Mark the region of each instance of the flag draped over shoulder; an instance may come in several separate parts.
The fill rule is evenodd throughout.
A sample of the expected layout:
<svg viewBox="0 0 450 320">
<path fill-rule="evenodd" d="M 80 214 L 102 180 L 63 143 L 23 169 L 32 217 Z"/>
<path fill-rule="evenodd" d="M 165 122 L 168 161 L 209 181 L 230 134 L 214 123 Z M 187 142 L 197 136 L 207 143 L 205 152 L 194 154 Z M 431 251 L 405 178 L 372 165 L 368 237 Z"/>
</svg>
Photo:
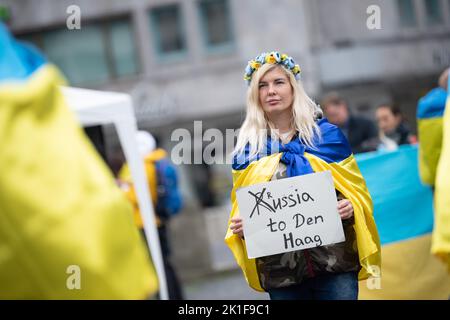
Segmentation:
<svg viewBox="0 0 450 320">
<path fill-rule="evenodd" d="M 419 150 L 419 163 L 420 175 L 422 182 L 435 187 L 435 227 L 433 231 L 431 251 L 439 257 L 447 264 L 448 270 L 450 273 L 450 201 L 448 196 L 450 193 L 450 117 L 448 92 L 441 88 L 435 88 L 425 96 L 419 100 L 417 115 L 418 120 Z"/>
<path fill-rule="evenodd" d="M 266 147 L 263 154 L 250 159 L 248 146 L 242 154 L 235 156 L 233 163 L 233 189 L 231 194 L 232 208 L 229 219 L 239 215 L 239 210 L 236 198 L 236 191 L 238 188 L 270 181 L 280 161 L 286 164 L 288 177 L 296 176 L 316 172 L 331 171 L 336 189 L 351 201 L 354 209 L 355 225 L 359 258 L 362 268 L 359 275 L 359 279 L 365 279 L 372 275 L 379 277 L 380 269 L 380 245 L 377 230 L 373 216 L 373 208 L 371 198 L 347 141 L 339 129 L 325 119 L 321 119 L 318 123 L 322 136 L 314 138 L 315 148 L 307 147 L 297 138 L 287 144 L 283 145 L 268 138 Z M 249 285 L 255 290 L 264 291 L 260 284 L 256 268 L 255 259 L 248 259 L 245 242 L 231 231 L 229 221 L 225 241 L 231 250 Z"/>
<path fill-rule="evenodd" d="M 431 188 L 422 184 L 419 177 L 417 160 L 418 152 L 418 146 L 401 146 L 398 150 L 390 152 L 375 152 L 356 156 L 359 167 L 364 176 L 374 204 L 374 215 L 377 225 L 382 247 L 382 279 L 370 279 L 365 282 L 360 282 L 359 299 L 448 299 L 450 292 L 450 279 L 443 264 L 430 252 L 434 220 L 433 215 L 433 196 Z"/>
<path fill-rule="evenodd" d="M 32 49 L 14 40 L 0 22 L 0 299 L 144 299 L 157 291 L 157 279 L 144 243 L 132 221 L 132 208 L 115 183 L 112 175 L 85 135 L 65 103 L 59 87 L 64 81 L 58 70 Z"/>
<path fill-rule="evenodd" d="M 450 95 L 447 95 L 446 106 L 443 121 L 442 149 L 437 169 L 435 195 L 435 220 L 436 218 L 435 227 L 433 233 L 432 252 L 442 259 L 446 263 L 449 273 L 450 271 Z M 450 91 L 450 77 L 447 89 Z"/>
<path fill-rule="evenodd" d="M 435 182 L 437 165 L 440 157 L 442 145 L 442 140 L 443 124 L 442 119 L 444 112 L 447 95 L 447 92 L 441 88 L 435 88 L 419 100 L 417 111 L 418 133 L 418 138 L 420 142 L 419 147 L 419 169 L 421 180 L 426 184 L 434 186 Z"/>
</svg>

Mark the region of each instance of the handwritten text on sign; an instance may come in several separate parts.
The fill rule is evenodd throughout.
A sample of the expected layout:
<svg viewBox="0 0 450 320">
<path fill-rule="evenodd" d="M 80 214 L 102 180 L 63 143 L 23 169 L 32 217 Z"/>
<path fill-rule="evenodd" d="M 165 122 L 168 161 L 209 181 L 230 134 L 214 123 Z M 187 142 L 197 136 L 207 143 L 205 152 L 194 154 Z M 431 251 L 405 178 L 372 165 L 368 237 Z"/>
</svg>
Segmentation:
<svg viewBox="0 0 450 320">
<path fill-rule="evenodd" d="M 330 171 L 317 173 L 311 174 L 264 183 L 238 189 L 236 193 L 240 214 L 243 220 L 244 234 L 249 259 L 331 244 L 345 241 L 341 219 L 338 213 L 335 189 Z"/>
</svg>

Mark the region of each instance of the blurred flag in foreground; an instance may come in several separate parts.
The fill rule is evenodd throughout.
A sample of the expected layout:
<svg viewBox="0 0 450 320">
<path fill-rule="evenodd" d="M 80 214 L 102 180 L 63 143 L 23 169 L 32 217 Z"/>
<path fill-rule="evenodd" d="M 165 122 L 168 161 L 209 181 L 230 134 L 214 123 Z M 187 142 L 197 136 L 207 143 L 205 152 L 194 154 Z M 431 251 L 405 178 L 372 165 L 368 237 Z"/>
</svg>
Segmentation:
<svg viewBox="0 0 450 320">
<path fill-rule="evenodd" d="M 431 188 L 422 185 L 419 178 L 417 146 L 402 146 L 397 151 L 386 153 L 370 153 L 358 155 L 357 161 L 366 182 L 374 203 L 374 214 L 382 246 L 382 260 L 381 278 L 373 278 L 366 281 L 360 282 L 360 299 L 447 299 L 450 294 L 450 277 L 447 273 L 445 267 L 436 257 L 431 254 L 431 235 L 433 228 L 433 196 Z"/>
<path fill-rule="evenodd" d="M 442 150 L 437 168 L 436 181 L 435 196 L 436 220 L 435 227 L 433 234 L 432 252 L 435 254 L 445 262 L 449 273 L 450 273 L 450 95 L 447 94 L 446 105 L 443 120 Z M 447 93 L 450 91 L 450 76 L 448 80 Z"/>
<path fill-rule="evenodd" d="M 142 299 L 154 294 L 157 289 L 157 280 L 143 241 L 133 223 L 131 206 L 116 185 L 112 175 L 84 134 L 66 104 L 58 87 L 64 82 L 58 70 L 50 64 L 32 48 L 17 42 L 11 37 L 4 25 L 0 23 L 0 299 Z"/>
</svg>

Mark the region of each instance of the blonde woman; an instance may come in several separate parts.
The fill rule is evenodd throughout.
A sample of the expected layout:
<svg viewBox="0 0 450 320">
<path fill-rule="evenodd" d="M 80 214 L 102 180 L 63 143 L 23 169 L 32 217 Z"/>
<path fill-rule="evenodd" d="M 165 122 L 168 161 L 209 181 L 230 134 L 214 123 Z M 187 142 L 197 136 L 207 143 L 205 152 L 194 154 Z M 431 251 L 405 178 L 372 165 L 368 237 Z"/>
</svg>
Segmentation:
<svg viewBox="0 0 450 320">
<path fill-rule="evenodd" d="M 271 299 L 358 299 L 358 280 L 380 275 L 380 247 L 378 235 L 372 213 L 373 208 L 371 199 L 362 176 L 353 157 L 348 142 L 338 128 L 322 118 L 322 111 L 306 94 L 299 79 L 300 68 L 290 56 L 276 52 L 262 54 L 250 61 L 246 69 L 245 78 L 249 85 L 247 97 L 247 113 L 239 134 L 233 157 L 233 172 L 232 209 L 225 241 L 233 253 L 249 285 L 256 290 L 268 292 Z M 253 259 L 247 258 L 243 233 L 245 222 L 240 216 L 235 194 L 237 188 L 268 181 L 286 178 L 330 169 L 332 173 L 338 199 L 338 211 L 342 219 L 346 241 L 341 243 Z"/>
</svg>

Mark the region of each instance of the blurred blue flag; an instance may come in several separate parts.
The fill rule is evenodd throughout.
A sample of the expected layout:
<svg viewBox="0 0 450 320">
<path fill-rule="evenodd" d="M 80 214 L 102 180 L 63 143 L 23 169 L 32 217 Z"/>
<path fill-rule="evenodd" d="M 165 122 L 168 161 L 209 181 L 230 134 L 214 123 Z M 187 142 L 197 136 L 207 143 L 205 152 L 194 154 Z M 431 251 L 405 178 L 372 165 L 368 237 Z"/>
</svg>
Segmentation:
<svg viewBox="0 0 450 320">
<path fill-rule="evenodd" d="M 376 152 L 357 155 L 356 158 L 361 171 L 365 179 L 374 204 L 374 214 L 382 245 L 417 237 L 431 232 L 433 228 L 433 197 L 431 188 L 421 184 L 418 173 L 417 146 L 404 145 L 394 152 Z"/>
</svg>

